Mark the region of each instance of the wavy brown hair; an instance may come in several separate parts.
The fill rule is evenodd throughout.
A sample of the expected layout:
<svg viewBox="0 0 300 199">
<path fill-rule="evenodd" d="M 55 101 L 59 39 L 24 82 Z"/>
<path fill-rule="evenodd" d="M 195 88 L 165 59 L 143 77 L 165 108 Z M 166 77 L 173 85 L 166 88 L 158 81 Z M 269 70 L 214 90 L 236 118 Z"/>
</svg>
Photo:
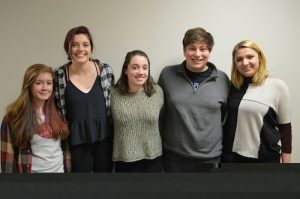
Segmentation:
<svg viewBox="0 0 300 199">
<path fill-rule="evenodd" d="M 43 64 L 36 64 L 29 66 L 24 75 L 21 93 L 17 100 L 12 103 L 7 107 L 6 112 L 6 116 L 10 125 L 12 141 L 15 146 L 22 148 L 26 147 L 32 138 L 34 134 L 38 134 L 38 126 L 37 117 L 35 109 L 33 105 L 31 93 L 31 87 L 36 80 L 37 76 L 41 73 L 50 73 L 53 80 L 54 74 L 52 68 L 47 66 Z M 52 130 L 52 134 L 54 138 L 66 139 L 69 134 L 68 127 L 59 110 L 54 101 L 54 91 L 49 99 L 45 102 L 44 109 L 44 113 L 46 117 L 46 123 Z"/>
<path fill-rule="evenodd" d="M 140 50 L 133 50 L 135 51 L 128 52 L 126 55 L 123 65 L 120 77 L 116 84 L 116 86 L 121 94 L 128 94 L 129 92 L 128 78 L 126 74 L 125 73 L 132 58 L 137 55 L 142 56 L 146 58 L 148 62 L 148 78 L 144 84 L 144 91 L 148 97 L 152 96 L 153 93 L 155 93 L 155 83 L 151 75 L 150 74 L 150 61 L 146 53 Z"/>
</svg>

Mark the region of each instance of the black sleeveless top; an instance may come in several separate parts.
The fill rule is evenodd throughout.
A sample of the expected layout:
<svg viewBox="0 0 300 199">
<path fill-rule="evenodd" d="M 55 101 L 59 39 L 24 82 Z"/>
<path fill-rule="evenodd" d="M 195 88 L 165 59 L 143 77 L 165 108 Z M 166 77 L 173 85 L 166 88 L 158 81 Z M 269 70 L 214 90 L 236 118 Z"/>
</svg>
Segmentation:
<svg viewBox="0 0 300 199">
<path fill-rule="evenodd" d="M 66 116 L 69 123 L 70 133 L 70 141 L 71 145 L 75 145 L 89 143 L 94 143 L 102 140 L 106 137 L 112 134 L 110 125 L 108 117 L 106 112 L 105 99 L 102 88 L 101 84 L 101 80 L 99 75 L 97 75 L 96 79 L 90 91 L 86 93 L 83 92 L 79 89 L 69 80 L 68 75 L 67 78 L 65 93 L 67 115 Z M 98 74 L 96 63 L 95 66 Z M 69 74 L 69 71 L 66 73 Z"/>
</svg>

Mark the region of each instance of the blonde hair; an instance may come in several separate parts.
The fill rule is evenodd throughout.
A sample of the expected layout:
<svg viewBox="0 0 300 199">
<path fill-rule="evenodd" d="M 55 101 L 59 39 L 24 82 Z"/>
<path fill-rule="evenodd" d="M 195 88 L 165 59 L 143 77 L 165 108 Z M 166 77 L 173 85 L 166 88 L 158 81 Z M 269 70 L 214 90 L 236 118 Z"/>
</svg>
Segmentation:
<svg viewBox="0 0 300 199">
<path fill-rule="evenodd" d="M 242 48 L 250 48 L 257 52 L 259 60 L 259 66 L 258 70 L 252 79 L 252 83 L 255 85 L 259 85 L 263 83 L 264 81 L 268 76 L 268 74 L 266 60 L 264 53 L 263 53 L 261 48 L 254 42 L 250 40 L 244 40 L 240 42 L 234 47 L 234 48 L 232 52 L 232 61 L 231 76 L 231 80 L 235 87 L 239 88 L 243 85 L 244 81 L 244 77 L 237 69 L 235 62 L 235 56 L 237 51 Z"/>
</svg>

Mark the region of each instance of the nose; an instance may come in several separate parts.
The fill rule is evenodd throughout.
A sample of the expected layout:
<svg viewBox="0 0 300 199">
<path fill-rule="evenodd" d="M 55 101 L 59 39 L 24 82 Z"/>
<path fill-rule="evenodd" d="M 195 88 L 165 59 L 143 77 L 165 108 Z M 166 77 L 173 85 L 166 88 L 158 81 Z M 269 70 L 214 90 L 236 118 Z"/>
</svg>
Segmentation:
<svg viewBox="0 0 300 199">
<path fill-rule="evenodd" d="M 42 89 L 44 90 L 48 87 L 47 86 L 44 82 L 42 85 Z"/>
<path fill-rule="evenodd" d="M 140 70 L 138 70 L 137 75 L 142 75 L 144 73 Z"/>
<path fill-rule="evenodd" d="M 78 45 L 78 48 L 76 48 L 80 51 L 84 50 L 83 49 L 83 46 L 82 45 Z"/>
<path fill-rule="evenodd" d="M 139 73 L 137 74 L 143 74 L 143 71 L 145 71 L 141 68 L 139 68 L 137 72 Z"/>
<path fill-rule="evenodd" d="M 201 52 L 200 49 L 197 49 L 195 53 L 197 56 L 201 56 Z"/>
<path fill-rule="evenodd" d="M 242 64 L 244 65 L 248 65 L 248 60 L 247 59 L 243 59 Z"/>
</svg>

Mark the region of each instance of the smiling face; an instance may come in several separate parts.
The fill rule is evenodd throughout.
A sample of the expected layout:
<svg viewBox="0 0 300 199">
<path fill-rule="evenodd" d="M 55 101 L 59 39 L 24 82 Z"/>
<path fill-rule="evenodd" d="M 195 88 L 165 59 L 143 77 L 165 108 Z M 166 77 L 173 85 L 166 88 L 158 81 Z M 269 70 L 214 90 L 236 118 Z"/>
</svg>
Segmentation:
<svg viewBox="0 0 300 199">
<path fill-rule="evenodd" d="M 31 86 L 30 89 L 31 94 L 33 103 L 37 105 L 45 104 L 46 99 L 47 101 L 52 94 L 53 88 L 53 78 L 51 73 L 45 72 L 43 72 L 39 74 L 36 79 Z"/>
<path fill-rule="evenodd" d="M 129 91 L 131 92 L 135 92 L 142 91 L 144 88 L 144 83 L 147 81 L 149 72 L 149 64 L 147 58 L 143 56 L 139 55 L 134 55 L 131 59 L 125 71 L 126 76 L 127 75 Z"/>
<path fill-rule="evenodd" d="M 210 56 L 210 52 L 208 48 L 206 43 L 202 42 L 195 42 L 195 43 L 188 44 L 184 50 L 184 55 L 186 59 L 186 66 L 190 71 L 195 72 L 202 72 L 206 71 L 208 67 L 206 65 Z"/>
<path fill-rule="evenodd" d="M 88 37 L 86 34 L 76 34 L 71 44 L 70 45 L 70 56 L 73 62 L 82 64 L 88 62 L 92 52 L 92 49 L 89 38 Z"/>
<path fill-rule="evenodd" d="M 250 48 L 241 48 L 237 50 L 234 56 L 234 62 L 238 71 L 245 77 L 252 77 L 255 75 L 259 68 L 259 57 L 258 53 L 254 50 Z"/>
</svg>

